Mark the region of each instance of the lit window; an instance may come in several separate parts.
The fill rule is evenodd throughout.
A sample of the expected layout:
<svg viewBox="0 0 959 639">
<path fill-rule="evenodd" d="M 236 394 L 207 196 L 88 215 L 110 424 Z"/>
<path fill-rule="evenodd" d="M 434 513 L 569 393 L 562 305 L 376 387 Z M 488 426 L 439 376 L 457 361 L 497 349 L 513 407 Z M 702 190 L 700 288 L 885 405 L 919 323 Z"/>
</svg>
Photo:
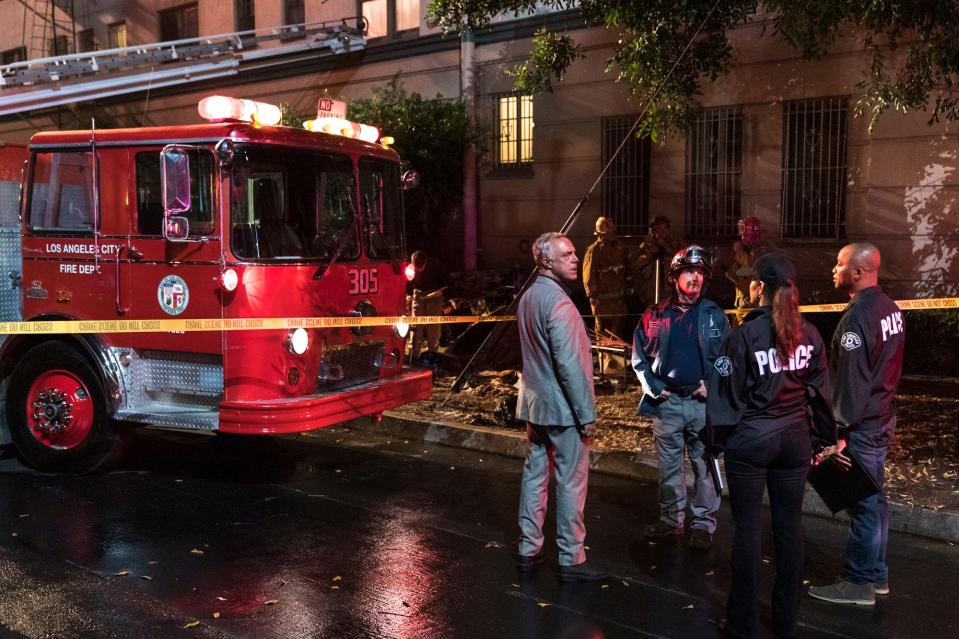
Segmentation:
<svg viewBox="0 0 959 639">
<path fill-rule="evenodd" d="M 362 0 L 360 9 L 367 25 L 367 38 L 395 37 L 401 32 L 419 29 L 420 19 L 420 0 Z"/>
<path fill-rule="evenodd" d="M 127 33 L 127 27 L 125 22 L 120 22 L 108 25 L 108 45 L 110 49 L 121 48 L 128 46 Z"/>
<path fill-rule="evenodd" d="M 533 101 L 531 95 L 522 95 L 513 94 L 496 97 L 493 120 L 494 124 L 495 151 L 496 155 L 495 164 L 499 167 L 527 166 L 533 162 Z"/>
<path fill-rule="evenodd" d="M 396 31 L 402 31 L 419 28 L 419 18 L 420 4 L 419 0 L 396 0 Z"/>
</svg>

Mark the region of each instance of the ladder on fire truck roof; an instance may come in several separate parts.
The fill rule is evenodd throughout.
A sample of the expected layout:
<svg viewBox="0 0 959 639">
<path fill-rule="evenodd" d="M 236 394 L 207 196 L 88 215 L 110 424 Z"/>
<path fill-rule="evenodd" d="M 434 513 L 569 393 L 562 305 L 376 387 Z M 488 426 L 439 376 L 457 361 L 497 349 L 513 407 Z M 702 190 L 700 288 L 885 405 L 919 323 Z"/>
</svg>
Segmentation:
<svg viewBox="0 0 959 639">
<path fill-rule="evenodd" d="M 270 59 L 297 53 L 316 51 L 323 55 L 348 53 L 366 48 L 365 29 L 363 18 L 345 18 L 340 21 L 296 24 L 195 38 L 34 59 L 0 66 L 0 116 L 37 110 L 225 76 L 238 74 L 241 63 L 268 63 Z M 256 45 L 279 39 L 281 46 L 258 49 Z"/>
</svg>

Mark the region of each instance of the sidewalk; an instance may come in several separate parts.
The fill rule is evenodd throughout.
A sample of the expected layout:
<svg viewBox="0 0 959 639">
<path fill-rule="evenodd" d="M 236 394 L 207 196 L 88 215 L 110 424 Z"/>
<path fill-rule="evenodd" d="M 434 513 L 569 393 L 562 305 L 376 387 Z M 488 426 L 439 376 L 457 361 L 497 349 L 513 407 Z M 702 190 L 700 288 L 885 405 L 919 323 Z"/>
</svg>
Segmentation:
<svg viewBox="0 0 959 639">
<path fill-rule="evenodd" d="M 475 426 L 438 421 L 423 421 L 387 412 L 378 425 L 367 419 L 359 419 L 346 423 L 348 427 L 358 430 L 383 434 L 396 438 L 423 441 L 434 444 L 463 448 L 523 459 L 526 452 L 526 438 L 524 434 L 491 427 Z M 935 510 L 890 502 L 890 529 L 954 543 L 959 542 L 959 511 L 943 509 Z M 635 480 L 654 483 L 658 481 L 658 472 L 655 458 L 618 451 L 608 451 L 592 448 L 590 466 L 592 471 Z M 832 517 L 830 512 L 811 488 L 807 487 L 804 514 L 822 517 Z M 846 520 L 845 512 L 835 516 Z"/>
</svg>

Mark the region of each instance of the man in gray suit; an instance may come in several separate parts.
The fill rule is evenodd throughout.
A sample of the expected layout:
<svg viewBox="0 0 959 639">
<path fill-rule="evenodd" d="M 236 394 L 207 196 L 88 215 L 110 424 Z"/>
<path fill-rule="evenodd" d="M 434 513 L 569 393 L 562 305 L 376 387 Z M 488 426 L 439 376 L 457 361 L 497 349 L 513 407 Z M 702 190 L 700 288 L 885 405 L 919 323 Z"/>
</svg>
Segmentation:
<svg viewBox="0 0 959 639">
<path fill-rule="evenodd" d="M 539 274 L 519 302 L 517 319 L 523 360 L 523 373 L 518 397 L 517 418 L 526 421 L 529 447 L 524 465 L 519 512 L 520 536 L 516 569 L 525 573 L 544 561 L 543 528 L 547 507 L 550 467 L 554 469 L 556 498 L 559 580 L 564 581 L 599 581 L 607 576 L 604 571 L 586 561 L 584 546 L 585 530 L 583 511 L 587 491 L 589 464 L 589 444 L 596 418 L 591 347 L 583 320 L 570 298 L 566 283 L 576 281 L 578 261 L 572 242 L 562 233 L 545 233 L 535 240 L 532 250 Z"/>
</svg>

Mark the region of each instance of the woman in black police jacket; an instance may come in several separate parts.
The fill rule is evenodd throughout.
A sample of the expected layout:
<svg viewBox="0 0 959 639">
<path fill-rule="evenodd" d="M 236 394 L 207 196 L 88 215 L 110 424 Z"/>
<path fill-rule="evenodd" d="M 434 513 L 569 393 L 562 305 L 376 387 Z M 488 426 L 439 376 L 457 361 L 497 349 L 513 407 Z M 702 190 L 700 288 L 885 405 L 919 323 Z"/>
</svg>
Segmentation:
<svg viewBox="0 0 959 639">
<path fill-rule="evenodd" d="M 772 599 L 773 624 L 776 637 L 794 637 L 801 591 L 802 549 L 801 512 L 806 478 L 813 454 L 813 444 L 819 447 L 836 443 L 825 349 L 819 333 L 799 314 L 795 267 L 785 256 L 768 253 L 755 262 L 750 290 L 751 302 L 758 307 L 746 316 L 743 325 L 730 332 L 722 355 L 715 361 L 716 375 L 710 376 L 707 401 L 707 424 L 714 444 L 724 448 L 726 472 L 735 527 L 732 554 L 732 585 L 727 604 L 727 635 L 734 637 L 754 637 L 758 634 L 759 608 L 757 587 L 761 557 L 761 507 L 764 488 L 768 488 L 775 546 L 776 576 Z"/>
</svg>

